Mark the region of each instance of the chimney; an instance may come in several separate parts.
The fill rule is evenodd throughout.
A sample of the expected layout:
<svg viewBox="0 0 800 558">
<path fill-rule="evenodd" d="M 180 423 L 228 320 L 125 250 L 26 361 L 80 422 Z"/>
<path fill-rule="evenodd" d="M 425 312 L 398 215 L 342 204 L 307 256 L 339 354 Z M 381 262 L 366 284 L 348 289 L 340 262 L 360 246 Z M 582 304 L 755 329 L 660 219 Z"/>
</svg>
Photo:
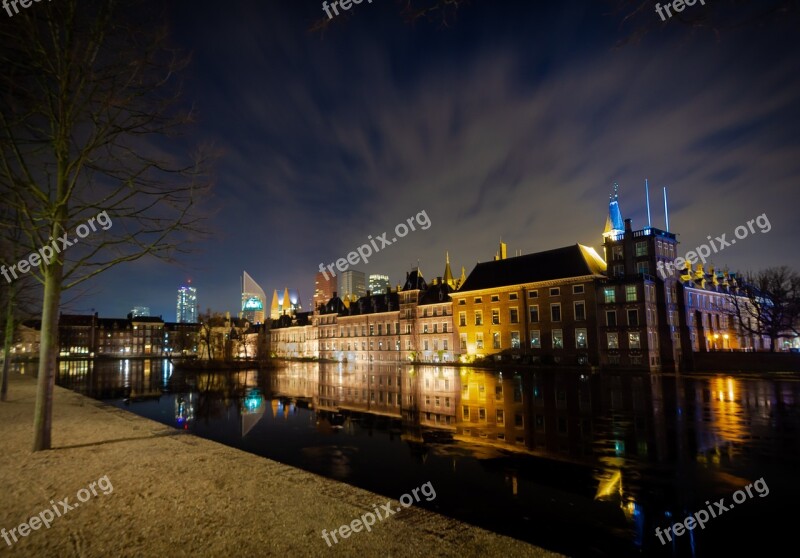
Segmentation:
<svg viewBox="0 0 800 558">
<path fill-rule="evenodd" d="M 632 230 L 632 219 L 630 218 L 628 218 L 624 220 L 625 227 L 625 231 L 627 232 L 631 232 Z"/>
<path fill-rule="evenodd" d="M 500 244 L 500 259 L 504 261 L 507 257 L 507 244 L 501 241 Z"/>
<path fill-rule="evenodd" d="M 337 291 L 333 291 L 333 298 L 337 298 L 338 294 Z"/>
</svg>

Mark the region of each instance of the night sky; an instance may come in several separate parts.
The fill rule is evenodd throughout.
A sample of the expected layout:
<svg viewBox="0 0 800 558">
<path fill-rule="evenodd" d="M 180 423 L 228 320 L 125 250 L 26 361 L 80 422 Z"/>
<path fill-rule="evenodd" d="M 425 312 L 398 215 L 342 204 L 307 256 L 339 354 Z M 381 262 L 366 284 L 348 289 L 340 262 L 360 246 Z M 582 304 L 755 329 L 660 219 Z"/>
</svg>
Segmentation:
<svg viewBox="0 0 800 558">
<path fill-rule="evenodd" d="M 510 2 L 472 0 L 446 26 L 438 19 L 405 23 L 394 0 L 357 4 L 322 34 L 308 30 L 324 14 L 318 1 L 171 1 L 173 42 L 192 54 L 184 98 L 198 109 L 194 140 L 214 145 L 222 155 L 216 165 L 210 238 L 176 266 L 148 259 L 120 266 L 95 281 L 87 294 L 63 310 L 123 317 L 133 305 L 149 305 L 153 313 L 174 321 L 176 288 L 191 277 L 202 310 L 239 312 L 241 274 L 244 269 L 266 290 L 269 305 L 273 289 L 297 288 L 307 310 L 319 264 L 332 262 L 386 231 L 391 240 L 395 225 L 424 210 L 433 225 L 410 234 L 354 268 L 369 273 L 386 273 L 396 285 L 418 261 L 427 280 L 443 273 L 445 252 L 449 251 L 454 274 L 493 257 L 501 237 L 511 256 L 580 243 L 600 248 L 612 183 L 619 182 L 621 211 L 639 229 L 647 224 L 644 181 L 650 179 L 653 226 L 664 228 L 662 186 L 669 186 L 670 229 L 679 234 L 681 254 L 736 227 L 765 213 L 772 227 L 768 234 L 757 231 L 714 257 L 713 264 L 743 271 L 784 264 L 800 271 L 798 201 L 800 178 L 800 60 L 796 26 L 775 24 L 723 31 L 691 31 L 675 20 L 655 27 L 640 40 L 618 45 L 630 32 L 605 1 Z"/>
</svg>

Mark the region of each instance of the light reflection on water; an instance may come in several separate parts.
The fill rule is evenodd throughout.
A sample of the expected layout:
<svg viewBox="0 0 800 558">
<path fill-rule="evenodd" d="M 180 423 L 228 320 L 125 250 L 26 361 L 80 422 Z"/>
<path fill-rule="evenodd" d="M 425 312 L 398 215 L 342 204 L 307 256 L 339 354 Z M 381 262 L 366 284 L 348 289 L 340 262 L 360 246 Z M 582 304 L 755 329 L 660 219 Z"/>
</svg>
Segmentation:
<svg viewBox="0 0 800 558">
<path fill-rule="evenodd" d="M 800 424 L 796 403 L 800 382 L 790 380 L 744 379 L 719 374 L 701 378 L 626 373 L 590 375 L 565 371 L 502 372 L 429 366 L 290 363 L 278 370 L 225 373 L 192 373 L 175 370 L 165 361 L 61 362 L 58 383 L 192 433 L 394 497 L 431 480 L 440 496 L 428 507 L 572 555 L 712 555 L 725 549 L 740 550 L 742 543 L 727 536 L 738 522 L 769 520 L 773 530 L 783 499 L 797 492 L 792 479 L 798 458 Z M 664 527 L 702 507 L 703 501 L 725 496 L 764 475 L 778 495 L 751 505 L 717 528 L 694 532 L 663 548 L 651 534 L 656 526 Z"/>
</svg>

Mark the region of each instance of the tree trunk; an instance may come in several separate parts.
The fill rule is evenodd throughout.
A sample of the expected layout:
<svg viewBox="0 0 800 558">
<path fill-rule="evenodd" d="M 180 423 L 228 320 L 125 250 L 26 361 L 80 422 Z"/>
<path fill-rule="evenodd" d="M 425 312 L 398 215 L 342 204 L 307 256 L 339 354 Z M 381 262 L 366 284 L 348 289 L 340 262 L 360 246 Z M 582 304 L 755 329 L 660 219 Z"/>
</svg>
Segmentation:
<svg viewBox="0 0 800 558">
<path fill-rule="evenodd" d="M 10 367 L 10 350 L 13 339 L 14 326 L 13 311 L 14 297 L 15 289 L 12 284 L 9 289 L 6 313 L 6 326 L 4 344 L 4 355 L 2 371 L 2 380 L 0 383 L 0 401 L 7 401 L 8 378 Z"/>
<path fill-rule="evenodd" d="M 61 278 L 63 264 L 59 261 L 55 261 L 45 270 L 45 280 L 38 375 L 37 394 L 34 421 L 34 437 L 33 452 L 51 449 L 52 408 L 58 348 L 58 327 L 60 299 L 62 285 Z"/>
</svg>

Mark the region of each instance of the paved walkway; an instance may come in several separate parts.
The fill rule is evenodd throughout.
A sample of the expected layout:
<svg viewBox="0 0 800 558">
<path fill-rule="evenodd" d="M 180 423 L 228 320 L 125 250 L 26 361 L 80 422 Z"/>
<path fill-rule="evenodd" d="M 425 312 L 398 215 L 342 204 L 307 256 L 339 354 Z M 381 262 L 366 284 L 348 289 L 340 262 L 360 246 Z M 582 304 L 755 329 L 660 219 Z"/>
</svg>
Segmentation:
<svg viewBox="0 0 800 558">
<path fill-rule="evenodd" d="M 533 557 L 557 555 L 412 506 L 375 525 L 370 532 L 360 531 L 328 548 L 320 531 L 349 523 L 386 501 L 384 497 L 184 433 L 57 387 L 54 406 L 53 451 L 31 453 L 35 390 L 34 379 L 11 376 L 8 402 L 0 404 L 0 503 L 0 523 L 12 545 L 0 538 L 0 556 L 75 557 L 157 556 L 162 557 L 356 556 L 360 557 L 473 556 Z M 35 515 L 31 530 L 22 538 L 19 525 Z M 48 530 L 40 520 L 51 523 Z M 16 529 L 16 543 L 10 529 Z"/>
</svg>

